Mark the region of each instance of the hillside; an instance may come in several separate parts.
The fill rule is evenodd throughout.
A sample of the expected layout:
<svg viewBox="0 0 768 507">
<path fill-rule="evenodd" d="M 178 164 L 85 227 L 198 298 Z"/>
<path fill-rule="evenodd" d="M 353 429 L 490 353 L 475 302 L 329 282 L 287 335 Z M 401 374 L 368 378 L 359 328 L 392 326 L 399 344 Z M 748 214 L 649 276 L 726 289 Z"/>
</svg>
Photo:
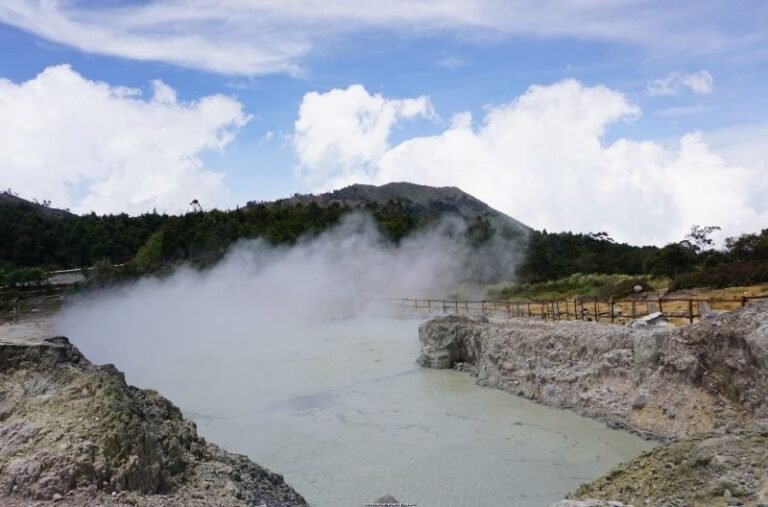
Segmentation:
<svg viewBox="0 0 768 507">
<path fill-rule="evenodd" d="M 457 216 L 466 220 L 468 227 L 461 237 L 475 247 L 499 235 L 521 247 L 519 238 L 527 236 L 531 229 L 457 188 L 438 188 L 402 183 L 381 186 L 355 185 L 328 194 L 300 196 L 269 202 L 249 202 L 247 206 L 233 210 L 196 210 L 180 215 L 149 213 L 137 216 L 122 214 L 98 216 L 94 214 L 78 215 L 34 203 L 7 193 L 0 203 L 0 278 L 3 270 L 31 267 L 66 269 L 92 265 L 101 260 L 120 265 L 137 258 L 140 270 L 152 270 L 181 261 L 190 261 L 199 265 L 209 265 L 219 259 L 237 240 L 261 238 L 272 244 L 293 244 L 302 236 L 319 234 L 336 224 L 348 213 L 359 209 L 369 213 L 386 239 L 395 243 L 414 231 L 434 223 L 444 216 Z"/>
<path fill-rule="evenodd" d="M 0 207 L 9 207 L 22 208 L 42 216 L 56 219 L 73 217 L 75 215 L 67 210 L 53 208 L 48 205 L 35 202 L 24 199 L 7 190 L 0 192 Z"/>
<path fill-rule="evenodd" d="M 180 215 L 149 213 L 138 216 L 118 214 L 100 216 L 95 214 L 76 215 L 18 197 L 8 192 L 0 193 L 0 284 L 20 268 L 67 269 L 87 266 L 131 263 L 130 270 L 150 272 L 184 262 L 204 266 L 214 264 L 237 241 L 259 238 L 274 245 L 292 245 L 301 237 L 318 235 L 337 224 L 348 213 L 362 210 L 370 215 L 385 240 L 395 244 L 414 232 L 435 223 L 446 215 L 464 218 L 468 227 L 457 239 L 474 248 L 486 245 L 494 247 L 494 272 L 503 272 L 507 282 L 512 271 L 521 287 L 497 287 L 503 297 L 521 296 L 532 297 L 538 290 L 535 284 L 566 280 L 564 289 L 576 289 L 581 295 L 582 287 L 572 287 L 573 275 L 593 273 L 639 277 L 648 275 L 670 279 L 672 290 L 696 287 L 718 287 L 755 285 L 768 282 L 768 230 L 728 239 L 725 249 L 710 249 L 701 227 L 693 226 L 691 235 L 663 247 L 630 245 L 613 241 L 605 232 L 585 233 L 536 231 L 455 187 L 432 187 L 407 183 L 392 183 L 380 186 L 355 185 L 320 195 L 299 195 L 271 202 L 249 202 L 247 206 L 231 210 L 196 210 Z M 635 279 L 626 282 L 630 288 L 637 284 Z M 483 284 L 503 281 L 483 279 Z"/>
<path fill-rule="evenodd" d="M 297 194 L 290 198 L 279 201 L 290 204 L 305 204 L 314 203 L 325 207 L 336 203 L 342 206 L 354 208 L 363 208 L 370 205 L 384 206 L 391 201 L 401 204 L 408 212 L 417 216 L 437 217 L 446 214 L 457 215 L 470 222 L 480 217 L 488 220 L 495 229 L 501 231 L 506 230 L 527 233 L 533 229 L 519 221 L 491 207 L 482 201 L 456 187 L 435 187 L 404 182 L 395 182 L 379 186 L 356 184 L 334 191 L 317 195 L 308 194 L 304 195 Z"/>
</svg>

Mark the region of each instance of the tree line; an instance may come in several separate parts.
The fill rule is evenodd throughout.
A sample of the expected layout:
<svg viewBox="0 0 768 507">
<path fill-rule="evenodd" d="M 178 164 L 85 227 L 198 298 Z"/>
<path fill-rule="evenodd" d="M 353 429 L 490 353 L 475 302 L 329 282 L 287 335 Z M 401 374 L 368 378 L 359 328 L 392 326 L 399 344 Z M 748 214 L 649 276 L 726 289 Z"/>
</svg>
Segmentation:
<svg viewBox="0 0 768 507">
<path fill-rule="evenodd" d="M 37 205 L 0 206 L 0 287 L 41 273 L 38 268 L 45 270 L 124 264 L 127 275 L 157 271 L 184 261 L 203 267 L 217 262 L 235 241 L 259 238 L 276 245 L 295 243 L 299 238 L 319 234 L 335 224 L 346 214 L 359 209 L 335 203 L 328 205 L 278 202 L 250 203 L 245 207 L 227 211 L 215 210 L 204 211 L 198 206 L 191 212 L 181 215 L 150 213 L 137 216 L 96 214 L 59 216 L 41 213 Z M 713 249 L 710 235 L 718 228 L 694 226 L 686 238 L 663 247 L 630 245 L 613 241 L 606 233 L 583 234 L 566 232 L 531 231 L 526 238 L 497 230 L 484 216 L 470 222 L 462 240 L 475 248 L 499 233 L 509 242 L 511 248 L 523 249 L 522 260 L 517 270 L 519 282 L 534 283 L 558 279 L 579 273 L 594 273 L 667 276 L 673 279 L 673 287 L 681 288 L 699 285 L 721 286 L 768 282 L 768 229 L 728 239 L 722 249 Z M 391 200 L 385 204 L 369 204 L 361 209 L 370 214 L 386 240 L 395 243 L 414 231 L 440 219 L 440 210 L 416 210 L 400 201 Z"/>
</svg>

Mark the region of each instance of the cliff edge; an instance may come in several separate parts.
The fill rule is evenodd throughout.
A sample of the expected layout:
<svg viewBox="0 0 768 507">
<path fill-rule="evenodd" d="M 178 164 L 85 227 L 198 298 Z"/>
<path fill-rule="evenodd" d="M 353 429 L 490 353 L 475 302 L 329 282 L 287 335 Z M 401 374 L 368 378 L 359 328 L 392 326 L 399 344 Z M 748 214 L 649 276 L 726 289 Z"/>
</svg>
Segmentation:
<svg viewBox="0 0 768 507">
<path fill-rule="evenodd" d="M 614 426 L 629 429 L 644 435 L 659 438 L 679 437 L 716 431 L 726 432 L 738 429 L 768 429 L 768 301 L 686 327 L 651 330 L 583 322 L 549 322 L 519 319 L 491 320 L 484 317 L 450 316 L 434 318 L 420 326 L 419 332 L 422 348 L 419 364 L 426 367 L 463 369 L 475 375 L 478 384 L 498 388 L 552 406 L 572 409 L 584 415 L 598 418 Z"/>
</svg>

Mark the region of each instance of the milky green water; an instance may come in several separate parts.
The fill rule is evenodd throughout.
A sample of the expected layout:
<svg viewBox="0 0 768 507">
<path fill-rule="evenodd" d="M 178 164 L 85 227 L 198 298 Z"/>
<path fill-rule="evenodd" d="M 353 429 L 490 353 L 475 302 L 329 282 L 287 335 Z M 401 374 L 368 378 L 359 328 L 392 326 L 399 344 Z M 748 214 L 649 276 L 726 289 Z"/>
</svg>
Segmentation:
<svg viewBox="0 0 768 507">
<path fill-rule="evenodd" d="M 497 390 L 477 387 L 469 375 L 448 370 L 428 370 L 415 365 L 419 350 L 416 320 L 372 319 L 318 324 L 302 331 L 307 334 L 298 341 L 291 336 L 297 329 L 270 330 L 269 340 L 258 337 L 259 331 L 224 331 L 220 337 L 188 347 L 164 346 L 162 337 L 144 336 L 156 345 L 153 353 L 129 354 L 118 343 L 111 350 L 96 346 L 97 332 L 79 330 L 75 342 L 87 355 L 91 347 L 97 361 L 112 362 L 125 371 L 130 382 L 158 389 L 195 420 L 202 435 L 232 451 L 244 453 L 258 463 L 284 475 L 287 482 L 317 507 L 358 506 L 387 494 L 422 507 L 509 506 L 545 506 L 561 498 L 580 483 L 602 475 L 618 462 L 634 457 L 652 444 L 566 411 L 547 408 Z"/>
</svg>

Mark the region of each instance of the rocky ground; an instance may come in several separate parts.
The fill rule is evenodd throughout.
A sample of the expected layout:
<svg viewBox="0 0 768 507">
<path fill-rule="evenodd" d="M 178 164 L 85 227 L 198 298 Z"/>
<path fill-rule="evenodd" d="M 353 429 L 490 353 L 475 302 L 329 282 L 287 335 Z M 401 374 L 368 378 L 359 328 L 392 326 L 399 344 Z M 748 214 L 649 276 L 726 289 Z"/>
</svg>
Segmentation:
<svg viewBox="0 0 768 507">
<path fill-rule="evenodd" d="M 126 384 L 124 376 L 112 365 L 94 366 L 65 338 L 53 336 L 44 320 L 15 326 L 0 326 L 0 504 L 10 507 L 34 505 L 81 506 L 113 505 L 154 506 L 305 506 L 305 500 L 284 482 L 281 476 L 256 465 L 243 456 L 226 452 L 198 436 L 194 423 L 184 418 L 178 408 L 154 391 L 137 389 Z"/>
<path fill-rule="evenodd" d="M 619 427 L 670 442 L 615 469 L 606 476 L 580 488 L 559 506 L 656 505 L 681 506 L 768 505 L 768 302 L 763 302 L 683 328 L 652 330 L 578 322 L 548 322 L 525 320 L 490 320 L 484 317 L 447 316 L 433 319 L 421 326 L 422 353 L 418 361 L 424 366 L 464 370 L 476 376 L 478 384 L 497 387 L 551 406 L 568 408 Z"/>
<path fill-rule="evenodd" d="M 617 467 L 604 477 L 580 487 L 570 496 L 575 499 L 589 499 L 600 498 L 618 500 L 631 505 L 720 507 L 730 505 L 768 506 L 768 432 L 736 432 L 724 435 L 702 435 L 678 440 L 653 450 Z"/>
</svg>

